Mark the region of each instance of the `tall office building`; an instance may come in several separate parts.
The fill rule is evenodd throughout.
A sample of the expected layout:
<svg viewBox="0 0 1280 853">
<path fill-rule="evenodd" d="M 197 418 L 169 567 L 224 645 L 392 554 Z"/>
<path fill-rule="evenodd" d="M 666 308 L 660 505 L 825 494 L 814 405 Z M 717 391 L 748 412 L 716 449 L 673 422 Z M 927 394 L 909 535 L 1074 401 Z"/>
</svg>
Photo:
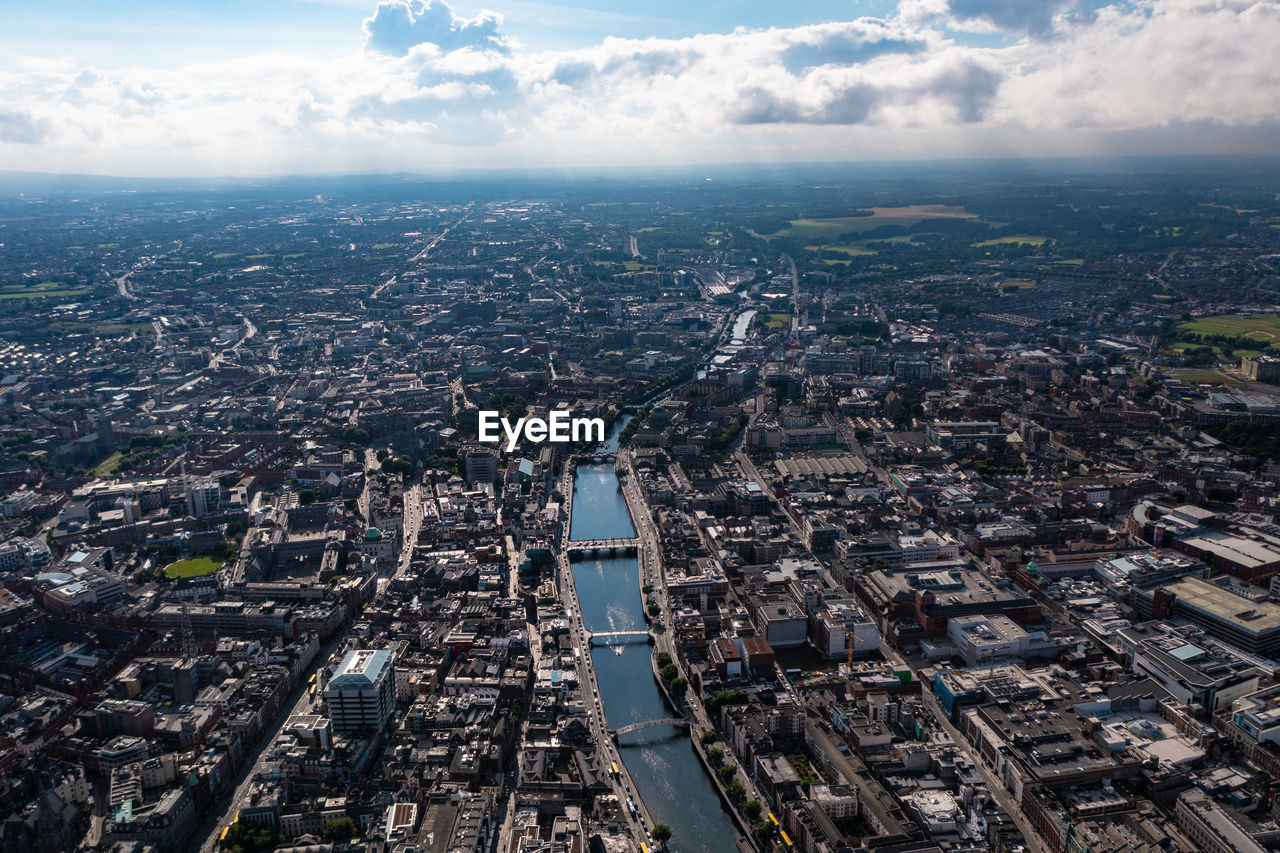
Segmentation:
<svg viewBox="0 0 1280 853">
<path fill-rule="evenodd" d="M 370 734 L 381 729 L 390 717 L 394 703 L 394 668 L 393 655 L 390 650 L 353 650 L 346 655 L 325 689 L 324 696 L 334 731 L 351 734 Z"/>
</svg>

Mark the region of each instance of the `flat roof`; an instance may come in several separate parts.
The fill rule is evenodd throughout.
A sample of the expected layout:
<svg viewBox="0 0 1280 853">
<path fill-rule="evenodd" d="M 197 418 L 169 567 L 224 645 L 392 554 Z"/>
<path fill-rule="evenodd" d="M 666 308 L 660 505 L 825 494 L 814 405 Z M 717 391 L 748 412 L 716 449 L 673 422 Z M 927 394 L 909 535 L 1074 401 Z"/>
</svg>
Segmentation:
<svg viewBox="0 0 1280 853">
<path fill-rule="evenodd" d="M 1250 633 L 1261 633 L 1280 630 L 1280 606 L 1266 600 L 1251 600 L 1235 593 L 1229 589 L 1199 578 L 1187 577 L 1163 587 L 1176 593 L 1179 604 L 1206 614 Z"/>
</svg>

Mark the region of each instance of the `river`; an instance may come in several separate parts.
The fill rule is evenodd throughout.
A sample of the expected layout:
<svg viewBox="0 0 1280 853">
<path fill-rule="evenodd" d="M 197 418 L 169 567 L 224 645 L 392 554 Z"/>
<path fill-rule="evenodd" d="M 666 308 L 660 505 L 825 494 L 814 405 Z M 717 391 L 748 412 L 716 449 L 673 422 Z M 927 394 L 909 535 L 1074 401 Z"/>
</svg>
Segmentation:
<svg viewBox="0 0 1280 853">
<path fill-rule="evenodd" d="M 736 319 L 732 329 L 730 341 L 718 349 L 712 360 L 712 364 L 717 366 L 729 363 L 742 348 L 744 344 L 752 321 L 757 313 L 757 309 L 750 309 L 740 314 Z"/>
<path fill-rule="evenodd" d="M 734 853 L 739 832 L 727 814 L 685 731 L 654 728 L 624 736 L 621 755 L 653 819 L 670 827 L 673 835 L 669 848 L 677 853 Z M 653 680 L 650 663 L 652 647 L 642 643 L 622 645 L 620 655 L 611 647 L 594 648 L 591 653 L 608 723 L 611 728 L 672 715 Z M 645 629 L 636 557 L 586 559 L 572 565 L 582 615 L 588 630 Z M 614 473 L 613 463 L 579 466 L 575 474 L 571 540 L 635 536 L 634 527 Z M 620 419 L 614 426 L 609 442 L 611 449 L 617 448 L 617 436 L 627 421 Z"/>
</svg>

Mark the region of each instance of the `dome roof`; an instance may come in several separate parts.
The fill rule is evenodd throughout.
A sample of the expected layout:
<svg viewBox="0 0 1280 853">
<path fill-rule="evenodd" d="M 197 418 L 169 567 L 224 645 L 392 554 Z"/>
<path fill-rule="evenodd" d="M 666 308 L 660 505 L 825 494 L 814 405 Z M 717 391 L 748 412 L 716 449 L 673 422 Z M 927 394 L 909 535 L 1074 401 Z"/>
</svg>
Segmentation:
<svg viewBox="0 0 1280 853">
<path fill-rule="evenodd" d="M 365 531 L 364 536 L 365 540 L 372 541 L 381 539 L 383 535 L 381 530 L 375 527 L 370 527 Z"/>
</svg>

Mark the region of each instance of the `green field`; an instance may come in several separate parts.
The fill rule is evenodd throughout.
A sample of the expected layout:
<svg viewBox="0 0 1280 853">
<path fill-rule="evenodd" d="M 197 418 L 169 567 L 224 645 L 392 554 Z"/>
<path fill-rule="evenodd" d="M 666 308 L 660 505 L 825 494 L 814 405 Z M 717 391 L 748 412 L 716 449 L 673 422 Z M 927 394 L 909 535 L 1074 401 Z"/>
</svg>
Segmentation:
<svg viewBox="0 0 1280 853">
<path fill-rule="evenodd" d="M 270 253 L 260 253 L 256 254 L 253 254 L 246 256 L 248 260 L 262 260 L 274 257 L 274 254 Z"/>
<path fill-rule="evenodd" d="M 812 238 L 833 237 L 850 233 L 862 233 L 873 230 L 885 225 L 897 225 L 908 227 L 928 220 L 951 219 L 977 219 L 977 214 L 967 211 L 963 206 L 949 205 L 912 205 L 901 207 L 871 207 L 871 216 L 859 216 L 790 220 L 788 226 L 771 235 L 763 235 L 750 232 L 754 236 L 766 239 L 774 237 L 808 237 Z"/>
<path fill-rule="evenodd" d="M 1048 238 L 1037 235 L 1007 235 L 975 243 L 971 245 L 980 248 L 1001 245 L 1021 245 L 1040 246 L 1047 242 Z"/>
<path fill-rule="evenodd" d="M 372 249 L 377 250 L 383 250 L 393 248 L 394 244 L 392 243 L 383 242 L 372 245 Z"/>
<path fill-rule="evenodd" d="M 1179 379 L 1187 382 L 1198 383 L 1235 384 L 1239 382 L 1228 375 L 1216 370 L 1208 369 L 1180 369 L 1174 368 L 1169 371 L 1170 378 Z"/>
<path fill-rule="evenodd" d="M 761 323 L 768 329 L 775 330 L 786 328 L 790 325 L 791 315 L 788 313 L 773 313 L 765 312 L 759 315 Z"/>
<path fill-rule="evenodd" d="M 118 451 L 113 453 L 96 466 L 93 470 L 94 476 L 106 476 L 115 473 L 123 457 L 123 453 Z"/>
<path fill-rule="evenodd" d="M 1244 337 L 1263 343 L 1272 344 L 1280 340 L 1280 314 L 1254 314 L 1249 316 L 1231 315 L 1222 315 L 1199 318 L 1180 324 L 1179 330 L 1198 334 L 1213 335 L 1218 334 L 1236 337 Z"/>
<path fill-rule="evenodd" d="M 172 578 L 183 578 L 198 577 L 210 574 L 216 571 L 223 565 L 223 561 L 209 557 L 199 557 L 177 561 L 167 566 L 163 571 L 166 576 Z"/>
<path fill-rule="evenodd" d="M 805 246 L 806 250 L 818 252 L 823 251 L 844 254 L 851 257 L 870 255 L 876 254 L 876 251 L 852 245 L 836 245 L 826 246 L 813 245 Z"/>
<path fill-rule="evenodd" d="M 20 285 L 7 285 L 0 289 L 0 300 L 35 298 L 66 297 L 83 296 L 88 294 L 90 290 L 83 288 L 65 288 L 59 289 L 59 285 L 48 283 L 28 286 Z"/>
<path fill-rule="evenodd" d="M 65 333 L 91 333 L 101 335 L 123 335 L 127 334 L 148 335 L 154 333 L 154 328 L 150 322 L 122 323 L 83 323 L 59 322 L 51 324 L 51 327 Z"/>
<path fill-rule="evenodd" d="M 1055 264 L 1074 266 L 1082 266 L 1084 262 L 1082 258 L 1074 258 L 1072 259 L 1066 259 L 1052 262 Z"/>
<path fill-rule="evenodd" d="M 219 260 L 237 257 L 239 253 L 230 252 L 214 253 L 211 257 L 215 260 Z"/>
</svg>

